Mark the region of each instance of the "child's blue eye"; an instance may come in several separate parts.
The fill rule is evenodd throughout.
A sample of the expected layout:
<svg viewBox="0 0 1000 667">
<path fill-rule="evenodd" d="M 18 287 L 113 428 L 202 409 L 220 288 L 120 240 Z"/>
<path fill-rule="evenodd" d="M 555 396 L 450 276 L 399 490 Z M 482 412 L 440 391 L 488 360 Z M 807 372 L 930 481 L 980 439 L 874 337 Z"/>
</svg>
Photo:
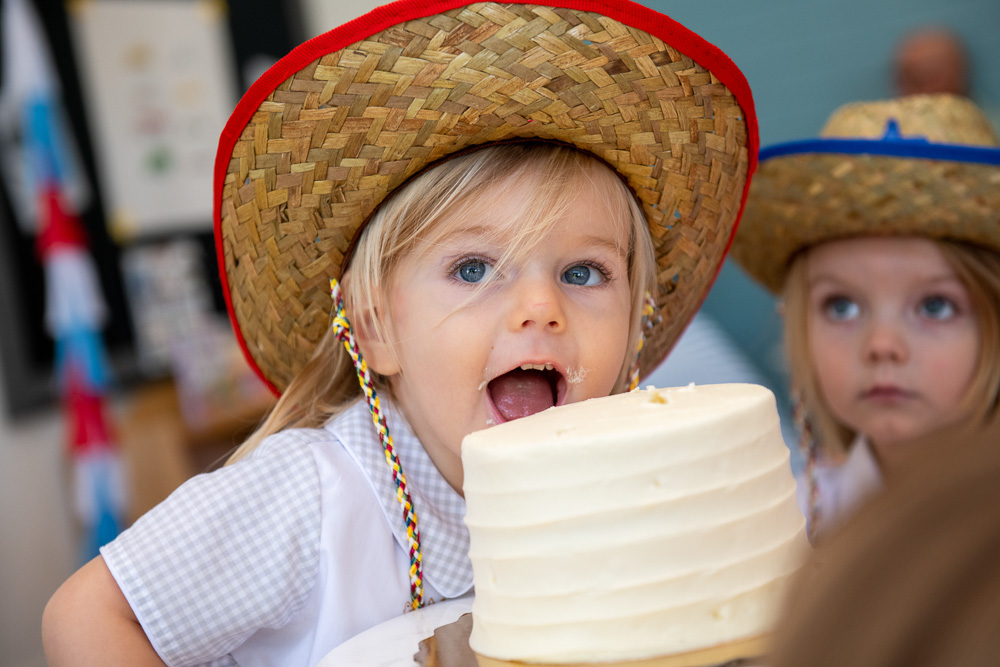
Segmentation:
<svg viewBox="0 0 1000 667">
<path fill-rule="evenodd" d="M 582 286 L 591 286 L 599 284 L 603 281 L 603 277 L 599 271 L 594 268 L 584 265 L 575 265 L 565 270 L 562 276 L 562 280 L 568 284 Z"/>
<path fill-rule="evenodd" d="M 956 308 L 954 303 L 950 300 L 944 297 L 938 296 L 933 296 L 923 300 L 920 305 L 920 312 L 931 319 L 938 320 L 944 320 L 949 319 L 956 314 Z"/>
<path fill-rule="evenodd" d="M 482 281 L 490 272 L 492 267 L 483 260 L 473 259 L 462 263 L 458 268 L 456 272 L 459 278 L 465 282 L 472 283 L 477 283 Z"/>
<path fill-rule="evenodd" d="M 854 319 L 859 315 L 860 309 L 857 303 L 845 297 L 832 297 L 825 302 L 824 306 L 824 310 L 831 319 L 839 321 Z"/>
</svg>

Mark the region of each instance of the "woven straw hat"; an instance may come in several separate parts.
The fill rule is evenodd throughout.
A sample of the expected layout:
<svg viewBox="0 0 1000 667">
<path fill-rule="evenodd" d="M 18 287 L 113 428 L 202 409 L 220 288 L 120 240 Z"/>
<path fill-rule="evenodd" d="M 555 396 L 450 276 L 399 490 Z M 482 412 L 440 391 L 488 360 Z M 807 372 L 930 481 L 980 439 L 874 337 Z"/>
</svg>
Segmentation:
<svg viewBox="0 0 1000 667">
<path fill-rule="evenodd" d="M 460 0 L 404 0 L 385 6 L 303 44 L 273 66 L 247 91 L 223 131 L 216 160 L 215 187 L 216 241 L 224 292 L 237 336 L 251 364 L 274 391 L 281 392 L 303 366 L 330 323 L 329 281 L 343 272 L 346 252 L 371 213 L 389 193 L 434 161 L 481 144 L 524 137 L 561 141 L 598 156 L 620 173 L 634 191 L 648 219 L 658 262 L 659 320 L 647 335 L 640 373 L 645 376 L 663 358 L 703 300 L 720 267 L 737 224 L 756 160 L 757 130 L 751 93 L 743 75 L 721 51 L 665 16 L 625 0 L 559 0 L 552 2 L 467 3 Z"/>
<path fill-rule="evenodd" d="M 797 252 L 820 242 L 861 235 L 901 235 L 974 242 L 1000 251 L 1000 143 L 983 113 L 967 98 L 949 95 L 920 95 L 883 101 L 848 104 L 834 112 L 818 139 L 778 144 L 761 150 L 760 163 L 731 255 L 750 275 L 776 294 L 782 290 L 788 266 Z"/>
</svg>

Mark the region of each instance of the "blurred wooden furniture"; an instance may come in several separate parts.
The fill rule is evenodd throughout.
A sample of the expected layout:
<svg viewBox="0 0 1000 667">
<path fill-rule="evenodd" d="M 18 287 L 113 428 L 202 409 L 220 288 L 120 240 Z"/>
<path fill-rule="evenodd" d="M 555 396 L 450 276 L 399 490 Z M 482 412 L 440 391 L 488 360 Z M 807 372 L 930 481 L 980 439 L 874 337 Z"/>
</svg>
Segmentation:
<svg viewBox="0 0 1000 667">
<path fill-rule="evenodd" d="M 222 465 L 227 457 L 258 424 L 274 401 L 266 396 L 249 403 L 238 402 L 214 413 L 213 417 L 194 427 L 184 419 L 177 390 L 172 380 L 163 380 L 138 387 L 125 401 L 124 409 L 118 424 L 119 440 L 130 487 L 128 520 L 129 524 L 161 501 L 188 478 Z"/>
</svg>

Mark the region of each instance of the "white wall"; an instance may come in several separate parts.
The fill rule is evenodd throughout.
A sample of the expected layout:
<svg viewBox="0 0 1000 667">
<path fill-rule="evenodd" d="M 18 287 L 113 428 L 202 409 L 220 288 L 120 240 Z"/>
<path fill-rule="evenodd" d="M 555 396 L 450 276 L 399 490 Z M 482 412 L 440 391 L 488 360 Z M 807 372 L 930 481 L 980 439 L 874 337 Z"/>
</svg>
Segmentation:
<svg viewBox="0 0 1000 667">
<path fill-rule="evenodd" d="M 313 37 L 368 12 L 378 6 L 387 3 L 383 0 L 301 0 L 305 31 L 307 37 Z"/>
<path fill-rule="evenodd" d="M 73 536 L 74 532 L 66 494 L 63 422 L 60 414 L 54 409 L 14 425 L 0 412 L 0 665 L 7 667 L 40 667 L 45 665 L 41 647 L 40 624 L 42 611 L 49 596 L 75 569 Z"/>
</svg>

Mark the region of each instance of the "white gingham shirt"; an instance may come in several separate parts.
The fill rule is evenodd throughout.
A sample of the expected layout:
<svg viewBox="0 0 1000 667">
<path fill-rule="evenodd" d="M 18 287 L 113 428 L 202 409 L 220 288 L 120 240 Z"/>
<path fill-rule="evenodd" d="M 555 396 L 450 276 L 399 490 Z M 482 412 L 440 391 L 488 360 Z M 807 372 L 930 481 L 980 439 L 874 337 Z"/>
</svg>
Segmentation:
<svg viewBox="0 0 1000 667">
<path fill-rule="evenodd" d="M 409 562 L 405 523 L 389 469 L 366 404 L 361 400 L 322 429 L 292 429 L 269 437 L 245 461 L 191 479 L 100 552 L 158 654 L 169 665 L 315 665 L 325 654 L 350 637 L 402 613 L 409 607 Z M 425 601 L 457 597 L 473 588 L 463 499 L 441 476 L 400 413 L 389 407 L 387 421 L 417 514 L 422 546 Z"/>
</svg>

